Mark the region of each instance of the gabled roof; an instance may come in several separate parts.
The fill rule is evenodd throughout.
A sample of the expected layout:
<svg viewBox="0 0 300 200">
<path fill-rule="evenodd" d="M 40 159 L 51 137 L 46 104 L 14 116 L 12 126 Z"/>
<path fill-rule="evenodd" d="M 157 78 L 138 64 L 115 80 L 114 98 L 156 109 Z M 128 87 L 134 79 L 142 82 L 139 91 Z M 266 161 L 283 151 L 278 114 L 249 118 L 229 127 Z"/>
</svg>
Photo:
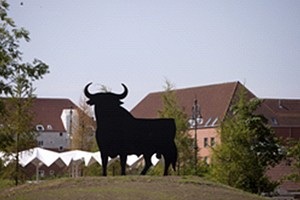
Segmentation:
<svg viewBox="0 0 300 200">
<path fill-rule="evenodd" d="M 237 89 L 244 86 L 238 82 L 231 82 L 227 83 L 211 85 L 174 90 L 178 101 L 178 105 L 180 105 L 187 115 L 190 116 L 192 115 L 192 107 L 196 97 L 201 108 L 201 114 L 203 118 L 203 125 L 209 127 L 213 126 L 219 123 L 224 117 L 228 110 L 230 106 Z M 131 112 L 135 117 L 140 118 L 154 118 L 158 117 L 158 111 L 162 109 L 162 96 L 164 92 L 157 92 L 149 94 L 138 104 L 133 108 Z M 249 91 L 248 91 L 251 96 L 255 96 Z"/>
<path fill-rule="evenodd" d="M 299 127 L 300 125 L 300 100 L 294 99 L 263 99 L 263 104 L 272 112 L 268 112 L 267 110 L 262 111 L 265 116 L 266 117 L 271 121 L 271 125 L 274 126 L 284 127 L 285 126 L 292 127 L 296 126 Z"/>
<path fill-rule="evenodd" d="M 62 118 L 63 111 L 66 109 L 68 110 L 71 109 L 78 109 L 78 108 L 72 101 L 68 99 L 48 98 L 34 98 L 31 106 L 30 111 L 33 116 L 32 123 L 35 129 L 37 125 L 42 125 L 44 131 L 51 132 L 65 132 L 66 130 L 63 123 Z M 8 110 L 11 106 L 15 106 L 10 103 L 9 98 L 1 98 L 6 105 Z"/>
<path fill-rule="evenodd" d="M 203 127 L 212 127 L 218 125 L 224 118 L 237 95 L 239 90 L 244 89 L 248 99 L 257 98 L 255 95 L 239 82 L 230 82 L 228 83 L 218 84 L 174 90 L 178 101 L 178 103 L 188 116 L 192 116 L 192 106 L 196 97 L 200 106 L 203 119 Z M 262 114 L 268 119 L 270 125 L 274 127 L 300 127 L 300 100 L 294 99 L 262 99 L 262 105 L 257 109 L 257 113 Z M 158 110 L 162 110 L 162 96 L 164 92 L 156 92 L 148 94 L 144 99 L 131 110 L 131 113 L 138 118 L 158 118 Z"/>
<path fill-rule="evenodd" d="M 46 131 L 64 132 L 66 131 L 63 124 L 61 117 L 62 113 L 64 109 L 77 109 L 77 107 L 71 100 L 67 99 L 44 98 L 43 98 L 37 98 L 33 100 L 32 109 L 34 117 L 33 120 L 33 125 L 37 125 L 39 124 L 44 126 L 45 130 L 48 125 L 52 125 L 52 130 L 48 130 Z"/>
</svg>

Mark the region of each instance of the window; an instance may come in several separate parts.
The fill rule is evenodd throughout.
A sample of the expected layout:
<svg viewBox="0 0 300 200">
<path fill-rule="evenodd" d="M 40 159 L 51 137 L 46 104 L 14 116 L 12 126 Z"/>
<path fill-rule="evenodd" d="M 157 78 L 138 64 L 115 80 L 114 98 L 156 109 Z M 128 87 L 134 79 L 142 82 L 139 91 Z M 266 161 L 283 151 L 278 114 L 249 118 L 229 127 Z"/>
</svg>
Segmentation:
<svg viewBox="0 0 300 200">
<path fill-rule="evenodd" d="M 276 118 L 274 117 L 271 118 L 273 125 L 278 125 L 278 122 Z"/>
<path fill-rule="evenodd" d="M 207 127 L 211 121 L 212 118 L 209 118 L 205 124 L 205 127 Z"/>
<path fill-rule="evenodd" d="M 59 151 L 63 151 L 64 150 L 63 146 L 60 146 L 59 149 Z"/>
<path fill-rule="evenodd" d="M 63 134 L 62 131 L 61 133 L 60 131 L 59 136 L 61 136 L 62 138 Z"/>
<path fill-rule="evenodd" d="M 43 145 L 43 141 L 38 141 L 38 146 L 42 147 Z"/>
<path fill-rule="evenodd" d="M 204 147 L 208 147 L 208 138 L 204 138 Z"/>
<path fill-rule="evenodd" d="M 211 126 L 215 126 L 218 120 L 218 117 L 216 118 L 215 119 L 212 123 Z"/>
<path fill-rule="evenodd" d="M 36 125 L 36 130 L 40 132 L 43 131 L 44 131 L 44 126 L 40 124 Z"/>
<path fill-rule="evenodd" d="M 45 175 L 45 171 L 43 170 L 39 170 L 39 175 L 40 177 L 44 177 Z"/>
<path fill-rule="evenodd" d="M 50 170 L 49 173 L 51 176 L 55 175 L 55 171 L 54 170 Z"/>
<path fill-rule="evenodd" d="M 216 138 L 212 137 L 210 139 L 210 145 L 212 148 L 215 144 L 215 139 Z"/>
<path fill-rule="evenodd" d="M 53 130 L 52 125 L 48 124 L 47 126 L 47 130 Z"/>
</svg>

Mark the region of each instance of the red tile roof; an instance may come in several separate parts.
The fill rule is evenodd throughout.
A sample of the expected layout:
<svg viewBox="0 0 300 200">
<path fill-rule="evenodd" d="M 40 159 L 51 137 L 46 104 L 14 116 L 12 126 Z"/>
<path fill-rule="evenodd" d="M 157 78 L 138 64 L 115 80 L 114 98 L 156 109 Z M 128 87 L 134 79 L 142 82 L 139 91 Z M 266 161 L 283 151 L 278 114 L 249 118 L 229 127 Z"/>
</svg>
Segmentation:
<svg viewBox="0 0 300 200">
<path fill-rule="evenodd" d="M 272 111 L 273 112 L 263 112 L 266 117 L 270 120 L 271 120 L 273 126 L 282 127 L 300 127 L 300 100 L 294 99 L 265 99 L 264 98 L 263 103 L 268 109 Z"/>
<path fill-rule="evenodd" d="M 292 166 L 291 161 L 282 160 L 278 165 L 277 165 L 268 169 L 267 174 L 268 178 L 269 176 L 272 181 L 281 181 L 279 188 L 280 189 L 286 191 L 299 191 L 300 185 L 300 183 L 298 182 L 294 182 L 290 180 L 287 179 L 287 176 L 291 175 L 293 173 L 297 173 L 293 167 Z"/>
<path fill-rule="evenodd" d="M 210 125 L 214 120 L 218 119 L 219 123 L 223 119 L 228 110 L 232 100 L 238 88 L 243 87 L 243 85 L 238 82 L 232 82 L 228 83 L 219 84 L 204 86 L 182 89 L 178 89 L 174 90 L 178 101 L 178 103 L 188 116 L 192 116 L 192 107 L 196 97 L 201 108 L 201 112 L 205 125 L 210 119 Z M 154 118 L 158 117 L 158 111 L 162 109 L 162 96 L 164 92 L 157 92 L 149 94 L 138 104 L 130 111 L 135 117 L 142 118 Z M 250 95 L 252 93 L 249 91 Z"/>
<path fill-rule="evenodd" d="M 32 108 L 34 115 L 33 124 L 35 125 L 40 124 L 44 126 L 45 128 L 49 125 L 53 126 L 52 127 L 52 131 L 59 132 L 63 132 L 66 131 L 64 127 L 61 119 L 62 111 L 65 109 L 69 109 L 71 108 L 76 109 L 77 107 L 72 101 L 68 99 L 40 98 L 36 98 L 33 102 Z M 50 131 L 51 133 L 51 130 L 46 130 Z"/>
<path fill-rule="evenodd" d="M 174 90 L 178 101 L 178 105 L 180 105 L 188 116 L 192 116 L 192 105 L 196 97 L 201 108 L 201 113 L 204 120 L 204 124 L 212 125 L 213 121 L 218 118 L 218 123 L 214 124 L 217 125 L 223 119 L 231 105 L 233 100 L 237 95 L 237 91 L 243 88 L 246 92 L 249 99 L 256 97 L 256 96 L 239 82 L 231 82 L 227 83 L 204 86 L 181 89 Z M 285 126 L 300 127 L 300 100 L 276 99 L 261 99 L 264 101 L 259 109 L 258 107 L 257 113 L 263 114 L 269 121 L 272 126 Z M 162 109 L 162 96 L 164 92 L 156 92 L 148 94 L 145 98 L 132 109 L 131 112 L 135 117 L 142 118 L 154 118 L 158 117 L 158 111 Z M 207 122 L 211 119 L 209 123 Z M 277 120 L 277 124 L 275 124 Z"/>
</svg>

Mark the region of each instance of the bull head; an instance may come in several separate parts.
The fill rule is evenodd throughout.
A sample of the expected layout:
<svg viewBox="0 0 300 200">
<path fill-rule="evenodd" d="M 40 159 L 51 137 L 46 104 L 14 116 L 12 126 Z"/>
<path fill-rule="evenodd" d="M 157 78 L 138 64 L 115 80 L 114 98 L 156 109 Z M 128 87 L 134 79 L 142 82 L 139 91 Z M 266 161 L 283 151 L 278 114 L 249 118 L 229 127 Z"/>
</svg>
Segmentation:
<svg viewBox="0 0 300 200">
<path fill-rule="evenodd" d="M 128 92 L 128 90 L 126 86 L 122 82 L 122 85 L 124 89 L 123 93 L 119 94 L 111 93 L 112 92 L 100 93 L 92 94 L 88 91 L 88 87 L 93 83 L 90 83 L 86 85 L 84 89 L 84 93 L 87 98 L 89 98 L 90 99 L 86 102 L 90 105 L 95 105 L 98 101 L 99 103 L 106 99 L 106 100 L 111 99 L 111 100 L 114 99 L 118 100 L 119 103 L 120 101 L 120 100 L 125 98 L 127 96 Z"/>
</svg>

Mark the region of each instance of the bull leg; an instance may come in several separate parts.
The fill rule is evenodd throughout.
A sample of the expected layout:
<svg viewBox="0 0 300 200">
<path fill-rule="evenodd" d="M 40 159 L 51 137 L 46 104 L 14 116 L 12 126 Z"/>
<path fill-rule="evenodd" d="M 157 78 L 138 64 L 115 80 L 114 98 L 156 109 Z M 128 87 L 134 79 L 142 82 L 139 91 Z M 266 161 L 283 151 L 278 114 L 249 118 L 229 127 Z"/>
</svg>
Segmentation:
<svg viewBox="0 0 300 200">
<path fill-rule="evenodd" d="M 165 154 L 164 155 L 164 174 L 162 175 L 167 176 L 168 174 L 168 170 L 171 163 L 169 155 Z"/>
<path fill-rule="evenodd" d="M 141 173 L 141 175 L 146 175 L 146 174 L 148 170 L 152 165 L 151 158 L 152 155 L 148 154 L 144 154 L 145 166 Z"/>
<path fill-rule="evenodd" d="M 126 167 L 127 155 L 120 155 L 121 170 L 121 175 L 126 175 Z"/>
<path fill-rule="evenodd" d="M 102 165 L 102 174 L 103 176 L 107 176 L 107 171 L 108 157 L 106 154 L 101 153 Z"/>
<path fill-rule="evenodd" d="M 169 175 L 168 174 L 168 170 L 170 165 L 170 162 L 166 163 L 168 162 L 165 162 L 164 175 L 165 176 Z"/>
<path fill-rule="evenodd" d="M 168 149 L 170 150 L 166 152 L 164 152 L 163 157 L 164 155 L 165 165 L 164 172 L 164 176 L 167 176 L 168 174 L 168 170 L 170 165 L 172 164 L 173 170 L 176 171 L 177 154 L 177 150 L 176 146 L 174 142 L 173 141 L 171 145 Z"/>
</svg>

